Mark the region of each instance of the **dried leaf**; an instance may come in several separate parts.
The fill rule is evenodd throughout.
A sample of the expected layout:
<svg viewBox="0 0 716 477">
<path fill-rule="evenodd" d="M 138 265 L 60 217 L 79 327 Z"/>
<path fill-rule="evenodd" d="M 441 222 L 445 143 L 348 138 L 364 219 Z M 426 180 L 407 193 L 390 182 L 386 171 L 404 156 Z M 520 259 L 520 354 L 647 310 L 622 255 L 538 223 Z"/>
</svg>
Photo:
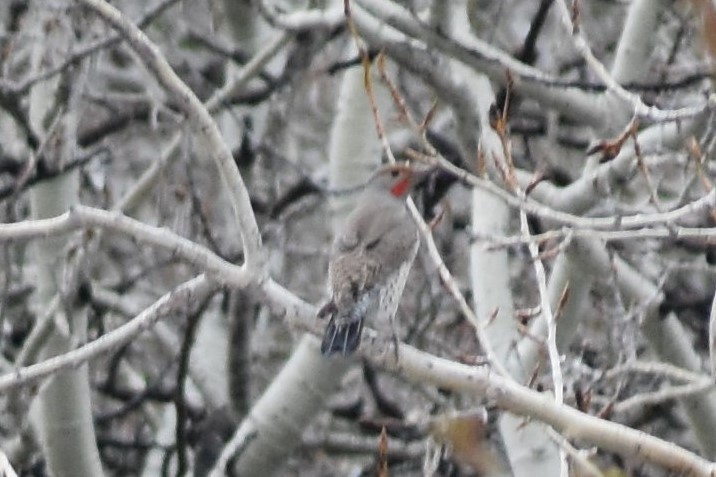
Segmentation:
<svg viewBox="0 0 716 477">
<path fill-rule="evenodd" d="M 489 439 L 487 416 L 484 411 L 474 411 L 458 414 L 449 414 L 436 416 L 431 423 L 430 430 L 432 437 L 437 441 L 442 443 L 448 447 L 456 461 L 461 465 L 470 467 L 480 475 L 491 475 L 503 469 L 504 465 L 497 451 L 493 446 Z"/>
<path fill-rule="evenodd" d="M 377 472 L 378 477 L 389 477 L 388 464 L 388 438 L 385 426 L 383 427 L 380 436 L 379 440 L 378 457 L 378 474 Z"/>
</svg>

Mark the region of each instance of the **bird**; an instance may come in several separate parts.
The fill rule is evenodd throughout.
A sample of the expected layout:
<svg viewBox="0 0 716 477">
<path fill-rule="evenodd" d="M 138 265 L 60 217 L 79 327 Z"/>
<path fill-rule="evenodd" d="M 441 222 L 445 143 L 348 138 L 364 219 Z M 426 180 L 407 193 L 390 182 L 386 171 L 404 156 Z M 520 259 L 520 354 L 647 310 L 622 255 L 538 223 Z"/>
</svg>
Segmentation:
<svg viewBox="0 0 716 477">
<path fill-rule="evenodd" d="M 406 206 L 406 197 L 427 178 L 429 171 L 402 163 L 383 166 L 377 169 L 372 175 L 334 240 L 328 267 L 329 284 L 331 295 L 330 299 L 318 312 L 319 319 L 329 317 L 321 345 L 321 353 L 326 356 L 337 355 L 350 356 L 359 346 L 365 320 L 369 315 L 377 321 L 390 320 L 397 355 L 397 336 L 394 319 L 400 297 L 419 246 L 419 236 L 417 227 Z"/>
</svg>

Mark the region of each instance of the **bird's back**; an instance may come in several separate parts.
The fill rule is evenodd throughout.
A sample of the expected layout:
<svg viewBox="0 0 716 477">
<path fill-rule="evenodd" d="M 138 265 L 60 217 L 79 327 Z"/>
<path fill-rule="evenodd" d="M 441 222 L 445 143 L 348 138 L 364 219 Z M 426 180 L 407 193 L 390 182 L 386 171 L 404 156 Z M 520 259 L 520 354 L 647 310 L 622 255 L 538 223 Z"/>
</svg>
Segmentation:
<svg viewBox="0 0 716 477">
<path fill-rule="evenodd" d="M 382 207 L 358 207 L 351 213 L 346 221 L 347 226 L 335 239 L 329 269 L 329 276 L 335 305 L 352 303 L 364 290 L 385 285 L 390 277 L 398 271 L 404 263 L 408 263 L 408 267 L 412 263 L 419 240 L 416 227 L 405 206 L 404 201 L 382 201 Z"/>
</svg>

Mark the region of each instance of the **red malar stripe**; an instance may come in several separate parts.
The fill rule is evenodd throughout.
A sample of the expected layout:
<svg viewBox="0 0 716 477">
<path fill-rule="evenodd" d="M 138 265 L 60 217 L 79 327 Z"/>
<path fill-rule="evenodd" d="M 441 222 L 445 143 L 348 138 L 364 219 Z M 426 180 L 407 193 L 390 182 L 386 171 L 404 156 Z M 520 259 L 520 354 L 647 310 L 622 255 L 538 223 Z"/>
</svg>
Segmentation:
<svg viewBox="0 0 716 477">
<path fill-rule="evenodd" d="M 397 197 L 402 197 L 406 193 L 409 186 L 409 177 L 406 177 L 395 184 L 390 190 L 391 194 Z"/>
</svg>

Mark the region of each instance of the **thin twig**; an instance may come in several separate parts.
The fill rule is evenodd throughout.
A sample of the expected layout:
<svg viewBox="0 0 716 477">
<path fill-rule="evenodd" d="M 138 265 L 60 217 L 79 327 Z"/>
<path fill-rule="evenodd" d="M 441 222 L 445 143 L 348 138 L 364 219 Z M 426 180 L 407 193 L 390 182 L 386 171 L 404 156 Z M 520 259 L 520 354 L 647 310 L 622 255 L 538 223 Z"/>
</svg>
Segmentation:
<svg viewBox="0 0 716 477">
<path fill-rule="evenodd" d="M 85 58 L 97 52 L 110 47 L 120 42 L 123 37 L 118 34 L 113 34 L 108 37 L 100 39 L 82 47 L 67 58 L 60 64 L 41 73 L 16 84 L 0 78 L 0 91 L 4 94 L 22 95 L 28 92 L 31 87 L 40 82 L 45 81 L 60 73 Z M 162 0 L 154 6 L 149 8 L 141 18 L 136 21 L 137 28 L 143 28 L 152 22 L 157 18 L 169 7 L 178 2 L 178 0 Z"/>
<path fill-rule="evenodd" d="M 13 372 L 0 376 L 0 391 L 4 391 L 13 387 L 24 385 L 49 376 L 60 370 L 78 366 L 96 357 L 104 354 L 123 345 L 153 325 L 161 318 L 202 298 L 212 292 L 217 286 L 209 281 L 205 275 L 199 275 L 167 293 L 137 316 L 133 320 L 89 343 L 66 353 L 23 368 L 16 368 Z"/>
<path fill-rule="evenodd" d="M 649 393 L 644 393 L 636 395 L 615 404 L 611 410 L 615 413 L 624 413 L 649 406 L 653 406 L 677 399 L 694 396 L 713 389 L 716 384 L 711 378 L 683 385 L 669 387 L 665 389 Z"/>
<path fill-rule="evenodd" d="M 575 47 L 592 70 L 607 87 L 609 91 L 613 93 L 632 107 L 634 113 L 637 117 L 650 119 L 654 121 L 672 121 L 682 118 L 693 117 L 714 106 L 714 96 L 697 107 L 685 107 L 673 110 L 662 110 L 655 106 L 647 106 L 638 95 L 630 92 L 623 88 L 611 75 L 607 69 L 596 57 L 578 24 L 578 18 L 574 18 L 573 12 L 569 7 L 566 0 L 557 0 L 557 6 L 561 20 L 572 37 Z"/>
<path fill-rule="evenodd" d="M 231 153 L 209 111 L 193 92 L 176 74 L 158 48 L 142 31 L 115 8 L 102 0 L 77 0 L 91 9 L 118 31 L 130 44 L 162 86 L 177 99 L 178 105 L 186 115 L 196 134 L 206 145 L 208 155 L 213 159 L 222 178 L 229 197 L 242 241 L 246 263 L 260 276 L 259 280 L 265 279 L 267 272 L 267 258 L 246 187 L 234 161 Z"/>
<path fill-rule="evenodd" d="M 440 156 L 429 156 L 413 150 L 409 150 L 405 153 L 410 157 L 441 168 L 449 172 L 469 185 L 482 189 L 504 200 L 508 205 L 523 210 L 527 213 L 551 220 L 561 224 L 568 225 L 579 228 L 606 230 L 630 229 L 668 223 L 675 223 L 685 217 L 698 214 L 702 211 L 716 206 L 716 189 L 685 205 L 670 211 L 656 213 L 606 217 L 583 217 L 557 210 L 543 204 L 529 197 L 517 197 L 513 194 L 485 179 L 478 177 L 459 167 L 452 164 Z"/>
</svg>

